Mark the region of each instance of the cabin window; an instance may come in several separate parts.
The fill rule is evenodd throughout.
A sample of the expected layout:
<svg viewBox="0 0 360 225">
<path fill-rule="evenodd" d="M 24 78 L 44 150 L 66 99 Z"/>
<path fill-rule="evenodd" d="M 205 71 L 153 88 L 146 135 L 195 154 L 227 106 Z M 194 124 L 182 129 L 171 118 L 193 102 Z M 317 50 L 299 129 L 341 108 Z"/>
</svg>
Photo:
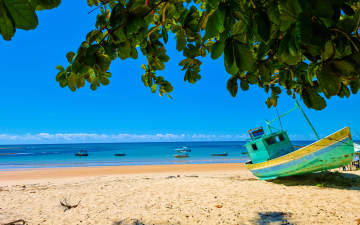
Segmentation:
<svg viewBox="0 0 360 225">
<path fill-rule="evenodd" d="M 279 141 L 283 141 L 284 139 L 284 138 L 283 134 L 280 134 L 278 135 Z"/>
<path fill-rule="evenodd" d="M 275 144 L 276 143 L 276 139 L 273 137 L 268 138 L 266 139 L 266 143 L 269 145 Z"/>
<path fill-rule="evenodd" d="M 252 148 L 254 151 L 258 150 L 257 145 L 256 144 L 252 144 Z"/>
</svg>

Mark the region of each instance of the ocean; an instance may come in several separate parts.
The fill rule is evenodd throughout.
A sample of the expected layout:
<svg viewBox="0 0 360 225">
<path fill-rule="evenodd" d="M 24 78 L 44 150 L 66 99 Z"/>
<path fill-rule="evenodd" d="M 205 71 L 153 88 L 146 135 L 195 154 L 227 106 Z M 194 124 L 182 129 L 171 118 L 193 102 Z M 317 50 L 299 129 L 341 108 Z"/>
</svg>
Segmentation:
<svg viewBox="0 0 360 225">
<path fill-rule="evenodd" d="M 12 170 L 36 168 L 80 167 L 103 166 L 138 165 L 186 164 L 219 163 L 237 163 L 246 162 L 248 159 L 244 145 L 244 141 L 225 141 L 223 142 L 159 142 L 137 143 L 99 143 L 77 144 L 46 144 L 16 145 L 0 146 L 0 170 Z M 178 154 L 175 150 L 185 146 L 191 149 L 188 158 L 175 158 L 174 155 Z M 87 150 L 88 156 L 79 157 L 74 155 L 81 150 Z M 303 146 L 310 143 L 310 141 L 297 141 L 292 144 Z M 227 152 L 228 156 L 211 156 L 211 154 Z M 127 156 L 115 156 L 114 153 L 125 153 Z"/>
</svg>

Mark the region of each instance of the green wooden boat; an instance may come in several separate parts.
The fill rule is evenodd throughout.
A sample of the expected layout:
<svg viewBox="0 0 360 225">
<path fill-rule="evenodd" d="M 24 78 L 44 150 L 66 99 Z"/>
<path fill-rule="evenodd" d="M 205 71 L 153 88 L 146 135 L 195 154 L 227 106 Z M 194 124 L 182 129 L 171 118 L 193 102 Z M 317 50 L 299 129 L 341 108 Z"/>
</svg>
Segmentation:
<svg viewBox="0 0 360 225">
<path fill-rule="evenodd" d="M 313 130 L 318 139 L 317 141 L 309 145 L 296 150 L 290 141 L 286 131 L 281 129 L 274 131 L 274 127 L 271 127 L 270 124 L 281 117 L 287 114 L 287 113 L 270 122 L 266 121 L 268 126 L 267 132 L 261 127 L 249 130 L 250 137 L 245 146 L 251 161 L 246 163 L 247 168 L 256 176 L 263 180 L 302 174 L 327 170 L 344 166 L 352 162 L 354 154 L 354 147 L 349 128 L 346 127 L 324 138 L 320 139 L 317 133 L 297 102 L 295 109 L 300 109 L 306 119 Z"/>
</svg>

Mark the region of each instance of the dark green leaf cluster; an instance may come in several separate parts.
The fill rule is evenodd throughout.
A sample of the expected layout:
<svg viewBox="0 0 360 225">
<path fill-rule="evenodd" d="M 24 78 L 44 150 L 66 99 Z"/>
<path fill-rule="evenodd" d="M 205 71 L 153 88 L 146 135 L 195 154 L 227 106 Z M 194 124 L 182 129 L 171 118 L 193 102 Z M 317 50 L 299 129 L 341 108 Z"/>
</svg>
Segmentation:
<svg viewBox="0 0 360 225">
<path fill-rule="evenodd" d="M 223 57 L 225 70 L 232 76 L 228 79 L 227 88 L 232 96 L 236 96 L 239 85 L 242 90 L 248 90 L 251 85 L 257 85 L 270 95 L 266 102 L 269 107 L 276 106 L 278 98 L 283 89 L 289 95 L 299 94 L 308 107 L 320 110 L 326 107 L 326 99 L 334 96 L 349 97 L 351 93 L 356 94 L 360 86 L 360 40 L 359 36 L 360 16 L 360 1 L 350 0 L 176 0 L 87 0 L 90 6 L 96 5 L 101 9 L 96 22 L 96 29 L 89 33 L 76 54 L 70 52 L 67 56 L 70 64 L 66 69 L 58 67 L 60 71 L 56 78 L 62 87 L 68 86 L 72 91 L 84 86 L 84 79 L 91 83 L 91 88 L 95 89 L 101 84 L 108 85 L 110 74 L 108 70 L 111 62 L 116 59 L 138 58 L 138 50 L 147 60 L 147 65 L 142 66 L 145 72 L 142 77 L 142 82 L 154 92 L 158 91 L 160 95 L 168 94 L 174 89 L 169 82 L 156 74 L 165 68 L 165 64 L 169 59 L 165 48 L 169 32 L 173 33 L 176 39 L 176 48 L 185 57 L 179 64 L 185 72 L 184 80 L 190 83 L 194 83 L 201 79 L 200 71 L 201 59 L 209 54 L 213 60 Z"/>
<path fill-rule="evenodd" d="M 38 23 L 38 19 L 35 11 L 38 10 L 51 9 L 57 7 L 60 3 L 61 0 L 0 0 L 0 33 L 4 40 L 11 40 L 15 33 L 17 29 L 29 30 L 37 28 Z"/>
</svg>

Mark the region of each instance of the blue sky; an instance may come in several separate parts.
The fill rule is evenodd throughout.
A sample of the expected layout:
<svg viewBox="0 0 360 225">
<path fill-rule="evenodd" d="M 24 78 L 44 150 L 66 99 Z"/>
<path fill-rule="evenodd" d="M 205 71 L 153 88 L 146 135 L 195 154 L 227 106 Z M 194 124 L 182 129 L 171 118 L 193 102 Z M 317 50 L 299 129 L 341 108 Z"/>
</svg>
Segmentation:
<svg viewBox="0 0 360 225">
<path fill-rule="evenodd" d="M 201 69 L 202 79 L 194 85 L 183 82 L 184 74 L 177 65 L 184 57 L 175 50 L 175 41 L 170 39 L 167 45 L 168 54 L 171 58 L 164 71 L 158 72 L 173 84 L 174 90 L 172 94 L 173 100 L 153 94 L 141 82 L 142 69 L 140 67 L 144 59 L 120 61 L 120 59 L 113 63 L 110 69 L 113 74 L 110 85 L 101 87 L 95 92 L 86 87 L 72 93 L 68 88 L 60 88 L 55 78 L 57 72 L 56 65 L 67 65 L 65 54 L 69 51 L 76 51 L 88 32 L 94 28 L 96 13 L 88 14 L 90 10 L 85 1 L 74 1 L 64 0 L 58 8 L 48 11 L 38 12 L 39 24 L 36 30 L 30 31 L 18 30 L 10 43 L 0 39 L 0 56 L 1 74 L 0 91 L 1 97 L 0 124 L 0 144 L 31 143 L 90 142 L 157 141 L 200 140 L 243 140 L 246 136 L 247 130 L 263 124 L 264 119 L 272 119 L 275 115 L 274 109 L 268 109 L 264 103 L 267 96 L 262 89 L 252 86 L 248 92 L 240 91 L 236 98 L 231 97 L 226 88 L 226 82 L 229 76 L 225 71 L 222 59 L 214 60 L 204 57 Z M 347 99 L 333 98 L 328 102 L 328 107 L 322 111 L 309 110 L 302 104 L 306 112 L 322 137 L 346 126 L 350 127 L 355 138 L 360 138 L 360 119 L 358 115 L 360 107 L 360 95 L 355 95 Z M 315 137 L 298 110 L 283 120 L 283 125 L 293 139 L 311 139 Z M 283 112 L 293 107 L 293 100 L 285 94 L 280 97 L 278 111 Z"/>
</svg>

